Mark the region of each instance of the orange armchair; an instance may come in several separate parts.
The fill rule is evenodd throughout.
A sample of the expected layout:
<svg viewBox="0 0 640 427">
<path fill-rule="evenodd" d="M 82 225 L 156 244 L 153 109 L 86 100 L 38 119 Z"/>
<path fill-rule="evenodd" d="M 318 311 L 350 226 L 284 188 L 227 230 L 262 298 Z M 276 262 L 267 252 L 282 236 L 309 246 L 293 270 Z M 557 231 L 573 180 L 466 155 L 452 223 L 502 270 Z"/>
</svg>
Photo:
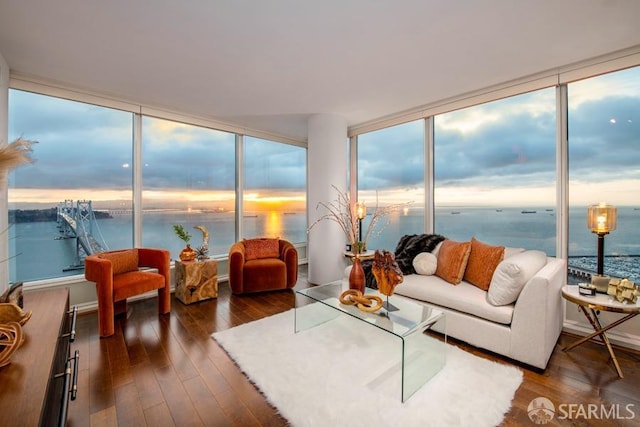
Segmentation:
<svg viewBox="0 0 640 427">
<path fill-rule="evenodd" d="M 229 250 L 229 283 L 233 294 L 240 294 L 293 288 L 297 282 L 298 268 L 298 252 L 288 240 L 259 238 L 240 241 L 234 244 Z"/>
<path fill-rule="evenodd" d="M 152 290 L 158 289 L 158 310 L 160 314 L 165 314 L 170 312 L 171 297 L 170 292 L 170 254 L 168 250 L 147 248 L 130 249 L 104 252 L 99 254 L 92 255 L 85 257 L 85 278 L 96 283 L 98 306 L 99 332 L 101 337 L 107 337 L 114 334 L 114 315 L 126 312 L 126 299 Z M 138 269 L 142 267 L 148 267 L 158 269 L 157 273 Z"/>
</svg>

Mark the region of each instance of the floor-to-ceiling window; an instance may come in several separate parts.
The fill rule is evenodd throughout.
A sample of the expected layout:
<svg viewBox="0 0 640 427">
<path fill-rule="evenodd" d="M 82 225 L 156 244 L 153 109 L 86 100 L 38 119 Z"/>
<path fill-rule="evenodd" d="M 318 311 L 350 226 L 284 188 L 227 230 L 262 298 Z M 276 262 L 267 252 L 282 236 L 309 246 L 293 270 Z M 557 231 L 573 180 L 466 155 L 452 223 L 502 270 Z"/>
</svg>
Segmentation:
<svg viewBox="0 0 640 427">
<path fill-rule="evenodd" d="M 363 233 L 365 234 L 376 206 L 403 205 L 401 209 L 397 210 L 383 220 L 367 241 L 367 249 L 386 249 L 393 252 L 400 237 L 405 234 L 421 234 L 424 230 L 425 168 L 424 119 L 407 123 L 359 135 L 357 142 L 357 167 L 358 201 L 366 204 L 368 216 L 363 221 Z"/>
<path fill-rule="evenodd" d="M 275 142 L 248 136 L 244 136 L 244 161 L 243 234 L 244 238 L 259 237 L 281 238 L 294 243 L 306 242 L 306 148 Z"/>
<path fill-rule="evenodd" d="M 569 220 L 569 265 L 591 273 L 596 270 L 597 237 L 587 229 L 587 206 L 604 202 L 617 207 L 617 229 L 605 237 L 605 250 L 604 273 L 619 277 L 627 277 L 640 282 L 640 178 L 640 67 L 624 70 L 568 84 L 569 184 L 570 215 Z"/>
<path fill-rule="evenodd" d="M 173 224 L 181 224 L 190 235 L 192 247 L 199 247 L 205 235 L 202 226 L 209 232 L 209 256 L 224 257 L 237 238 L 259 236 L 281 237 L 299 245 L 306 243 L 306 147 L 244 136 L 244 162 L 238 166 L 236 147 L 237 134 L 165 119 L 141 115 L 141 149 L 139 158 L 134 157 L 134 137 L 139 131 L 133 128 L 138 121 L 129 104 L 126 111 L 19 90 L 11 89 L 9 100 L 9 136 L 11 141 L 19 137 L 40 142 L 33 146 L 35 163 L 18 168 L 9 175 L 9 230 L 4 233 L 10 244 L 10 280 L 27 282 L 83 274 L 83 260 L 86 255 L 104 250 L 132 247 L 139 232 L 142 246 L 168 248 L 175 259 L 185 244 L 175 234 Z M 244 175 L 244 188 L 240 189 L 245 212 L 236 212 L 236 173 Z M 134 214 L 142 214 L 141 230 L 135 230 Z M 243 236 L 236 236 L 237 221 L 243 221 Z M 138 172 L 142 178 L 140 188 L 134 186 Z M 139 207 L 134 202 L 138 196 L 143 201 Z M 100 102 L 96 97 L 86 97 L 93 102 Z"/>
<path fill-rule="evenodd" d="M 132 113 L 18 90 L 9 90 L 9 141 L 19 137 L 39 141 L 33 147 L 34 164 L 22 166 L 10 174 L 8 198 L 9 205 L 10 271 L 10 280 L 31 281 L 81 273 L 83 256 L 88 251 L 132 246 L 133 240 L 132 217 Z"/>
<path fill-rule="evenodd" d="M 435 186 L 435 232 L 455 240 L 466 241 L 473 237 L 488 243 L 542 250 L 553 257 L 556 250 L 556 220 L 555 216 L 556 194 L 556 110 L 555 89 L 549 88 L 435 116 L 434 130 Z"/>
<path fill-rule="evenodd" d="M 175 260 L 186 244 L 176 236 L 173 229 L 174 224 L 182 225 L 191 236 L 191 244 L 195 249 L 202 245 L 205 232 L 209 233 L 209 256 L 224 255 L 235 241 L 235 134 L 156 118 L 143 117 L 142 136 L 142 191 L 143 209 L 142 242 L 144 246 L 168 248 Z M 205 230 L 195 229 L 196 226 L 203 226 Z"/>
</svg>

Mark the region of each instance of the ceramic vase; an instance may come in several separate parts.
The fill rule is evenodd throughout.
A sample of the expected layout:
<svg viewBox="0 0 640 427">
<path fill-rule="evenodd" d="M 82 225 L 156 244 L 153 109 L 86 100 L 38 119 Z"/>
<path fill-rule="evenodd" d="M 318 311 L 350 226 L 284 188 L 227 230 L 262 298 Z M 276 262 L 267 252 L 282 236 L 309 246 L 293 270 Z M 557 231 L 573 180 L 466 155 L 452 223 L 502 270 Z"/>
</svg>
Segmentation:
<svg viewBox="0 0 640 427">
<path fill-rule="evenodd" d="M 353 265 L 349 277 L 349 288 L 351 289 L 358 290 L 364 294 L 365 290 L 365 275 L 363 267 L 359 256 L 355 256 L 353 259 Z"/>
<path fill-rule="evenodd" d="M 184 262 L 191 261 L 195 260 L 197 256 L 197 252 L 193 249 L 191 248 L 190 244 L 187 244 L 186 246 L 181 252 L 179 256 L 180 260 Z"/>
</svg>

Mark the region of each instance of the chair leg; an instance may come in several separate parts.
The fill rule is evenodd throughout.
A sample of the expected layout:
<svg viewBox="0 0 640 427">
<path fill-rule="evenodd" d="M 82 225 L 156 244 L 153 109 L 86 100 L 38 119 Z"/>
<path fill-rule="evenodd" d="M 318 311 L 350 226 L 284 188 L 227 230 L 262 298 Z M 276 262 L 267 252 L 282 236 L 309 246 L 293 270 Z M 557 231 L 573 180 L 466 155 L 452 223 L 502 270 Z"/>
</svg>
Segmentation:
<svg viewBox="0 0 640 427">
<path fill-rule="evenodd" d="M 114 302 L 114 316 L 116 316 L 127 313 L 127 303 L 126 299 L 123 300 Z"/>
<path fill-rule="evenodd" d="M 158 310 L 159 314 L 166 314 L 170 312 L 171 308 L 171 295 L 170 290 L 167 286 L 166 288 L 162 288 L 158 289 Z"/>
</svg>

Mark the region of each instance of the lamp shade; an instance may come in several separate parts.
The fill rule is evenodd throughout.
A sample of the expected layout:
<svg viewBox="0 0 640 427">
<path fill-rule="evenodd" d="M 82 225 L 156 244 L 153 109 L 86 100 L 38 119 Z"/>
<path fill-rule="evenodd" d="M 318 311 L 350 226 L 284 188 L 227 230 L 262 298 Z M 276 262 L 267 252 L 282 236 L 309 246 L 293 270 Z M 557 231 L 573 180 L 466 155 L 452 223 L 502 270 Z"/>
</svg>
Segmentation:
<svg viewBox="0 0 640 427">
<path fill-rule="evenodd" d="M 602 203 L 596 205 L 592 205 L 588 207 L 587 222 L 588 227 L 593 233 L 606 234 L 616 229 L 617 217 L 617 209 L 613 206 Z"/>
<path fill-rule="evenodd" d="M 366 205 L 362 202 L 360 202 L 355 204 L 355 209 L 356 217 L 361 220 L 365 218 L 366 216 L 367 210 Z"/>
</svg>

